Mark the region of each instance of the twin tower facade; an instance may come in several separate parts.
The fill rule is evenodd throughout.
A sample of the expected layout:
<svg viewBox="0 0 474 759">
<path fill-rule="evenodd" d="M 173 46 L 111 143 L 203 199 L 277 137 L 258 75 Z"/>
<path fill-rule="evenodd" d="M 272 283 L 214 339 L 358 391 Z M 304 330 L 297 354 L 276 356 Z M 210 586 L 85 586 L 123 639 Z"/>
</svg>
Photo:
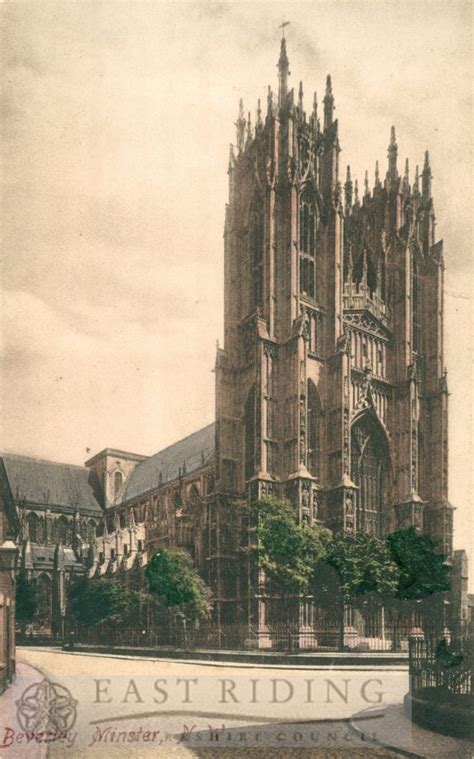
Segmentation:
<svg viewBox="0 0 474 759">
<path fill-rule="evenodd" d="M 452 555 L 452 508 L 448 501 L 448 394 L 443 359 L 443 244 L 436 241 L 429 157 L 411 182 L 407 165 L 400 174 L 395 131 L 391 132 L 387 166 L 376 170 L 372 189 L 367 178 L 360 192 L 349 171 L 340 171 L 340 149 L 331 80 L 328 76 L 320 117 L 315 97 L 309 114 L 305 113 L 301 85 L 297 96 L 288 88 L 289 66 L 284 38 L 281 43 L 278 96 L 269 93 L 264 115 L 259 105 L 254 127 L 241 108 L 237 121 L 237 143 L 229 162 L 229 197 L 225 221 L 225 338 L 216 360 L 216 422 L 148 458 L 108 447 L 80 467 L 10 455 L 0 456 L 0 541 L 11 539 L 21 546 L 20 567 L 36 583 L 39 630 L 63 630 L 67 585 L 81 574 L 143 583 L 143 566 L 156 551 L 173 545 L 188 551 L 213 594 L 215 619 L 220 625 L 248 618 L 262 630 L 273 614 L 262 580 L 252 560 L 253 534 L 246 507 L 249 500 L 271 496 L 290 500 L 302 521 L 346 533 L 366 532 L 382 537 L 396 529 L 412 525 L 437 539 L 447 557 Z"/>
<path fill-rule="evenodd" d="M 227 500 L 272 496 L 288 498 L 308 524 L 323 524 L 336 531 L 368 532 L 381 537 L 398 528 L 412 525 L 439 540 L 447 556 L 452 554 L 452 508 L 448 501 L 447 387 L 443 359 L 443 242 L 436 242 L 429 153 L 411 183 L 407 164 L 399 173 L 395 131 L 392 126 L 386 172 L 376 164 L 374 186 L 370 188 L 367 173 L 363 189 L 352 182 L 349 166 L 341 177 L 340 149 L 331 80 L 328 75 L 320 117 L 315 95 L 310 114 L 304 111 L 302 84 L 297 95 L 288 88 L 289 64 L 284 38 L 278 63 L 279 80 L 278 97 L 270 91 L 264 115 L 259 102 L 255 126 L 244 116 L 242 104 L 238 118 L 236 149 L 231 148 L 229 164 L 229 197 L 225 221 L 225 291 L 224 346 L 218 350 L 216 370 L 216 491 Z"/>
</svg>

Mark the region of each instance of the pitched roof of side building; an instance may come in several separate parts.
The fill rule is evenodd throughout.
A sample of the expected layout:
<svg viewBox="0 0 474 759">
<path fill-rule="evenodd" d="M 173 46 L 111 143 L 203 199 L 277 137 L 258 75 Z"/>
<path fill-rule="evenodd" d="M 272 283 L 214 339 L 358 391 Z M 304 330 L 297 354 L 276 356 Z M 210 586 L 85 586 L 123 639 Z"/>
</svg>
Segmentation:
<svg viewBox="0 0 474 759">
<path fill-rule="evenodd" d="M 11 454 L 1 455 L 12 498 L 16 501 L 24 501 L 30 505 L 34 505 L 40 508 L 50 508 L 59 507 L 71 513 L 77 508 L 80 512 L 101 515 L 103 511 L 94 489 L 90 470 L 84 467 Z"/>
<path fill-rule="evenodd" d="M 90 470 L 86 467 L 49 461 L 15 454 L 0 454 L 13 501 L 23 501 L 31 507 L 59 509 L 72 514 L 76 508 L 82 513 L 99 516 L 103 514 L 96 482 Z M 215 455 L 215 423 L 212 423 L 149 457 L 136 456 L 138 463 L 129 476 L 121 498 L 122 503 L 137 497 L 179 477 L 180 473 L 190 474 L 209 463 Z"/>
<path fill-rule="evenodd" d="M 121 498 L 121 502 L 127 501 L 142 494 L 158 487 L 179 477 L 180 473 L 188 475 L 209 463 L 215 455 L 215 423 L 212 423 L 162 450 L 138 464 L 131 473 L 127 481 Z"/>
</svg>

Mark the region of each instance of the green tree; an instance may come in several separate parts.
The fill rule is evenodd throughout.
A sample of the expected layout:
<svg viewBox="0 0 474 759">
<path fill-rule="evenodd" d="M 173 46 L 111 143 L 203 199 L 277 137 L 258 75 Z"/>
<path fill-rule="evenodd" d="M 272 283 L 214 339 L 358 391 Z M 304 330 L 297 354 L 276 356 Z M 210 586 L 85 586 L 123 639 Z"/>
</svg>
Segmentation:
<svg viewBox="0 0 474 759">
<path fill-rule="evenodd" d="M 71 587 L 69 596 L 71 612 L 76 622 L 82 626 L 93 626 L 103 621 L 120 622 L 126 622 L 134 616 L 139 605 L 139 593 L 121 584 L 117 580 L 105 579 L 94 579 L 82 578 L 78 583 Z"/>
<path fill-rule="evenodd" d="M 332 541 L 328 554 L 327 563 L 336 570 L 340 594 L 345 602 L 351 602 L 364 595 L 373 594 L 380 598 L 393 595 L 396 591 L 398 586 L 399 572 L 398 567 L 385 544 L 374 536 L 366 534 L 342 535 L 337 537 Z"/>
<path fill-rule="evenodd" d="M 347 535 L 348 534 L 335 537 L 329 547 L 326 563 L 319 566 L 315 574 L 315 597 L 323 603 L 334 605 L 338 608 L 340 627 L 340 646 L 344 647 L 344 629 L 345 605 L 356 604 L 369 595 L 373 603 L 379 604 L 386 598 L 392 596 L 397 591 L 399 570 L 386 545 L 375 537 L 367 534 Z"/>
<path fill-rule="evenodd" d="M 397 565 L 399 573 L 398 581 L 391 607 L 395 624 L 394 633 L 394 648 L 398 647 L 398 625 L 401 614 L 410 614 L 412 625 L 417 623 L 417 618 L 420 613 L 427 619 L 431 618 L 435 629 L 444 628 L 446 623 L 442 593 L 450 590 L 449 572 L 451 568 L 446 563 L 446 557 L 440 553 L 438 543 L 429 536 L 418 534 L 414 526 L 391 533 L 388 537 L 386 543 L 392 559 Z"/>
<path fill-rule="evenodd" d="M 420 600 L 441 592 L 450 591 L 450 567 L 446 562 L 446 557 L 439 550 L 439 544 L 428 535 L 419 535 L 413 526 L 390 534 L 387 539 L 387 545 L 392 561 L 396 563 L 399 571 L 397 587 L 395 593 L 396 598 L 410 600 Z"/>
<path fill-rule="evenodd" d="M 178 549 L 163 549 L 152 556 L 145 569 L 149 592 L 154 595 L 159 597 L 167 608 L 173 608 L 187 618 L 194 620 L 209 617 L 211 608 L 209 590 L 193 566 L 191 558 L 186 552 Z"/>
<path fill-rule="evenodd" d="M 28 579 L 24 570 L 21 570 L 17 576 L 16 581 L 16 590 L 15 611 L 16 621 L 23 635 L 25 634 L 26 626 L 33 621 L 37 608 L 36 594 L 35 590 L 34 583 Z"/>
<path fill-rule="evenodd" d="M 299 523 L 294 509 L 288 502 L 274 499 L 262 499 L 252 504 L 257 527 L 257 543 L 256 550 L 259 567 L 263 570 L 271 585 L 286 601 L 287 617 L 289 613 L 289 599 L 296 596 L 307 595 L 311 592 L 314 572 L 315 568 L 326 554 L 332 533 L 325 529 L 311 527 L 304 523 Z"/>
</svg>

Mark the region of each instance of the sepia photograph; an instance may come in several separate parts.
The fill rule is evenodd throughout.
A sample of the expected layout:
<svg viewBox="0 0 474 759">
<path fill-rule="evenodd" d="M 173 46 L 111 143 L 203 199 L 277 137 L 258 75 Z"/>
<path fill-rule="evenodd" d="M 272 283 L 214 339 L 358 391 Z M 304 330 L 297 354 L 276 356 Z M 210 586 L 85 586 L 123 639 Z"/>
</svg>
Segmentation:
<svg viewBox="0 0 474 759">
<path fill-rule="evenodd" d="M 236 759 L 464 758 L 474 756 L 474 528 L 472 516 L 473 309 L 472 4 L 469 0 L 302 0 L 245 2 L 228 0 L 6 0 L 0 5 L 1 27 L 0 628 L 0 747 L 10 759 L 117 756 Z"/>
</svg>

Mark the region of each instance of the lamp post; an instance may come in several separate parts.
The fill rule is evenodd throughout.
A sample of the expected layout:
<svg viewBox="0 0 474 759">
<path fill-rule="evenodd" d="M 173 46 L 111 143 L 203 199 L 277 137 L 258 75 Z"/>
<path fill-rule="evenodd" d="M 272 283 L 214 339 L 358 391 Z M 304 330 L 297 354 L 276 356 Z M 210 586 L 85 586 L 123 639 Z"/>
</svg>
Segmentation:
<svg viewBox="0 0 474 759">
<path fill-rule="evenodd" d="M 18 555 L 18 548 L 12 540 L 6 540 L 0 547 L 0 590 L 2 602 L 0 608 L 0 657 L 6 668 L 6 675 L 7 681 L 11 681 L 15 671 L 15 577 Z"/>
</svg>

